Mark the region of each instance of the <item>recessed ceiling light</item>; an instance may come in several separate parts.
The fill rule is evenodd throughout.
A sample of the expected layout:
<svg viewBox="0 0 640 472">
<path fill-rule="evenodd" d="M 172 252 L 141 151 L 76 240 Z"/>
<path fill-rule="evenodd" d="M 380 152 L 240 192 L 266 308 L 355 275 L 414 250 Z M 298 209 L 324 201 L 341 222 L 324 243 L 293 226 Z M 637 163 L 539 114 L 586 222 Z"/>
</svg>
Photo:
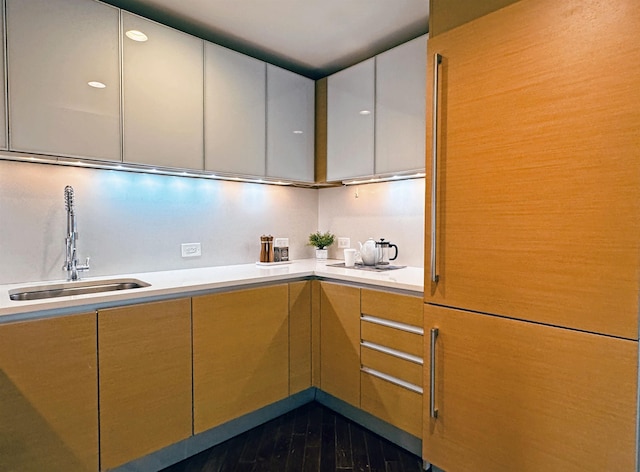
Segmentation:
<svg viewBox="0 0 640 472">
<path fill-rule="evenodd" d="M 369 110 L 361 110 L 359 113 L 359 114 L 364 116 L 366 115 L 370 115 L 371 113 L 371 111 Z"/>
<path fill-rule="evenodd" d="M 142 32 L 138 30 L 129 30 L 125 33 L 128 38 L 129 38 L 135 41 L 142 42 L 144 42 L 148 40 L 148 39 L 147 35 Z"/>
<path fill-rule="evenodd" d="M 294 130 L 293 133 L 296 134 L 303 134 L 303 131 L 301 130 Z"/>
<path fill-rule="evenodd" d="M 105 88 L 107 86 L 103 83 L 98 81 L 89 81 L 88 84 L 91 87 L 101 89 Z"/>
</svg>

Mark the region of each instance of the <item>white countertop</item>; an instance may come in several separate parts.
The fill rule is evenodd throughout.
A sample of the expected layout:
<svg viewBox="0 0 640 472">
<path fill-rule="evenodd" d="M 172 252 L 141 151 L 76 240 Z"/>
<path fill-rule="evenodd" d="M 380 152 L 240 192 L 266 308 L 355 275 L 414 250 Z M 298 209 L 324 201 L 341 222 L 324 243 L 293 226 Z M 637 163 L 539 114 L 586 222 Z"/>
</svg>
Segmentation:
<svg viewBox="0 0 640 472">
<path fill-rule="evenodd" d="M 128 290 L 62 297 L 30 301 L 14 301 L 9 298 L 9 291 L 14 289 L 52 285 L 65 281 L 53 281 L 0 285 L 0 323 L 21 319 L 89 310 L 130 301 L 147 301 L 184 295 L 188 296 L 197 292 L 238 287 L 245 285 L 283 281 L 313 276 L 317 277 L 398 290 L 423 293 L 423 268 L 410 267 L 381 272 L 327 266 L 342 261 L 330 260 L 321 262 L 314 259 L 307 259 L 281 265 L 267 266 L 258 266 L 256 263 L 226 266 L 118 275 L 102 277 L 84 277 L 83 281 L 133 278 L 149 283 L 149 287 Z"/>
</svg>

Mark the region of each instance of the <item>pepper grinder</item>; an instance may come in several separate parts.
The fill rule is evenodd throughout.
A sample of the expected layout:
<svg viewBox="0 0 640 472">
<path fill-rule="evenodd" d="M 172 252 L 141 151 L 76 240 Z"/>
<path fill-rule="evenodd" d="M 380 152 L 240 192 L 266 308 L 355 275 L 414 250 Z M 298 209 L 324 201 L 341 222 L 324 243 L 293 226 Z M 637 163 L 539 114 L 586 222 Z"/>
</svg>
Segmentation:
<svg viewBox="0 0 640 472">
<path fill-rule="evenodd" d="M 274 253 L 273 248 L 273 236 L 269 235 L 269 236 L 263 235 L 260 237 L 261 245 L 260 258 L 260 262 L 273 262 Z"/>
</svg>

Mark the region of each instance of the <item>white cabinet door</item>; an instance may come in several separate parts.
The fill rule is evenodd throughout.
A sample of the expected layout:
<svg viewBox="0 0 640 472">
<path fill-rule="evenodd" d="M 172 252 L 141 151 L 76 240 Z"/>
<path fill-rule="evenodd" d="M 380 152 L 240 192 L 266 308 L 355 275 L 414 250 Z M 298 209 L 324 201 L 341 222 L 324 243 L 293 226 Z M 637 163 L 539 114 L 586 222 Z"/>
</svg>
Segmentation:
<svg viewBox="0 0 640 472">
<path fill-rule="evenodd" d="M 315 86 L 314 81 L 294 73 L 268 64 L 267 69 L 267 176 L 297 181 L 314 182 L 314 128 Z"/>
<path fill-rule="evenodd" d="M 328 115 L 327 120 L 327 181 L 334 181 L 357 177 L 374 175 L 374 102 L 375 98 L 374 75 L 375 57 L 362 62 L 328 77 L 327 96 Z"/>
<path fill-rule="evenodd" d="M 123 11 L 122 15 L 124 136 L 124 162 L 200 170 L 204 168 L 203 133 L 203 40 Z M 135 41 L 125 34 L 130 31 L 140 31 L 149 39 L 145 41 Z"/>
<path fill-rule="evenodd" d="M 3 88 L 0 94 L 0 149 L 6 150 L 8 146 L 7 139 L 8 130 L 7 127 L 6 91 L 7 89 L 6 85 L 5 62 L 5 54 L 0 54 L 0 84 Z M 4 9 L 0 9 L 0 33 L 4 38 L 5 20 L 5 13 Z"/>
<path fill-rule="evenodd" d="M 426 34 L 381 54 L 376 57 L 376 115 L 375 138 L 375 174 L 382 174 L 425 169 L 426 89 L 426 69 L 427 39 Z"/>
<path fill-rule="evenodd" d="M 212 171 L 257 176 L 265 176 L 265 102 L 266 76 L 265 63 L 217 45 L 206 42 L 205 50 L 205 168 Z"/>
<path fill-rule="evenodd" d="M 83 0 L 7 0 L 8 72 L 10 96 L 11 150 L 117 161 L 121 160 L 120 118 L 119 10 L 99 2 Z M 89 82 L 98 82 L 104 85 L 102 89 L 90 86 Z"/>
</svg>

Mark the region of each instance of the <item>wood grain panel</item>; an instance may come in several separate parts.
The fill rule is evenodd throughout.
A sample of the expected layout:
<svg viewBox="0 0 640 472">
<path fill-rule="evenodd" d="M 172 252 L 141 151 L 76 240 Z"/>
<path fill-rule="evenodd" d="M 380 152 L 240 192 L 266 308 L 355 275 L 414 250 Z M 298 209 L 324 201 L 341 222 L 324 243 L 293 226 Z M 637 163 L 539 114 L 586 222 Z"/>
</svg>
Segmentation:
<svg viewBox="0 0 640 472">
<path fill-rule="evenodd" d="M 98 316 L 98 329 L 100 382 L 100 440 L 102 469 L 110 469 L 192 436 L 191 299 L 179 299 L 100 310 Z"/>
<path fill-rule="evenodd" d="M 422 415 L 421 415 L 423 399 L 422 395 L 363 372 L 361 372 L 362 392 L 362 409 L 387 422 L 417 437 L 421 437 L 422 431 Z"/>
<path fill-rule="evenodd" d="M 363 289 L 361 296 L 361 312 L 364 314 L 399 322 L 419 327 L 422 327 L 423 321 L 422 307 L 423 301 L 421 297 L 417 296 L 412 296 L 367 289 Z"/>
<path fill-rule="evenodd" d="M 355 406 L 360 407 L 360 289 L 353 287 L 330 283 L 321 282 L 321 386 L 322 390 Z"/>
<path fill-rule="evenodd" d="M 519 0 L 484 0 L 480 2 L 476 0 L 430 0 L 429 19 L 429 36 L 433 37 L 475 19 L 515 2 Z"/>
<path fill-rule="evenodd" d="M 603 471 L 636 471 L 636 420 L 638 342 L 502 318 L 425 305 L 425 331 L 436 326 L 439 330 L 436 346 L 436 403 L 439 413 L 437 420 L 430 419 L 426 407 L 422 456 L 444 470 L 477 470 L 497 472 L 537 472 L 542 470 L 570 472 Z M 425 354 L 425 379 L 429 379 L 430 357 Z M 425 388 L 424 405 L 430 404 L 428 384 Z"/>
<path fill-rule="evenodd" d="M 289 395 L 311 387 L 311 281 L 289 283 Z"/>
<path fill-rule="evenodd" d="M 422 381 L 423 365 L 419 364 L 388 354 L 363 346 L 361 346 L 361 363 L 362 365 L 413 384 L 422 388 Z"/>
<path fill-rule="evenodd" d="M 98 467 L 98 415 L 96 313 L 83 314 L 0 325 L 0 471 L 42 472 L 47 470 L 66 471 L 96 471 Z"/>
<path fill-rule="evenodd" d="M 312 385 L 315 387 L 320 388 L 321 384 L 321 357 L 320 353 L 321 339 L 321 308 L 320 304 L 321 296 L 321 282 L 317 280 L 311 281 L 312 293 L 311 297 L 312 301 L 312 327 L 311 338 L 312 360 Z"/>
<path fill-rule="evenodd" d="M 193 361 L 194 383 L 194 432 L 199 433 L 287 397 L 289 390 L 289 365 L 288 284 L 209 295 L 193 298 Z"/>
<path fill-rule="evenodd" d="M 367 341 L 397 350 L 402 351 L 415 356 L 421 357 L 423 354 L 423 337 L 424 336 L 369 322 L 363 320 L 361 324 L 361 332 L 362 340 Z"/>
<path fill-rule="evenodd" d="M 327 78 L 316 80 L 315 87 L 315 140 L 314 144 L 315 152 L 315 183 L 326 183 L 327 178 Z"/>
<path fill-rule="evenodd" d="M 640 35 L 636 34 L 640 23 L 640 2 L 625 0 L 606 1 L 598 0 L 523 0 L 429 40 L 429 69 L 433 71 L 433 53 L 444 55 L 441 71 L 439 143 L 438 243 L 439 284 L 425 284 L 425 300 L 434 303 L 634 339 L 638 339 L 640 232 L 640 88 L 633 78 L 640 77 Z M 426 236 L 427 268 L 431 240 Z M 426 125 L 431 143 L 431 117 Z M 427 236 L 430 232 L 430 217 L 426 218 Z M 428 209 L 431 189 L 426 189 Z"/>
</svg>

